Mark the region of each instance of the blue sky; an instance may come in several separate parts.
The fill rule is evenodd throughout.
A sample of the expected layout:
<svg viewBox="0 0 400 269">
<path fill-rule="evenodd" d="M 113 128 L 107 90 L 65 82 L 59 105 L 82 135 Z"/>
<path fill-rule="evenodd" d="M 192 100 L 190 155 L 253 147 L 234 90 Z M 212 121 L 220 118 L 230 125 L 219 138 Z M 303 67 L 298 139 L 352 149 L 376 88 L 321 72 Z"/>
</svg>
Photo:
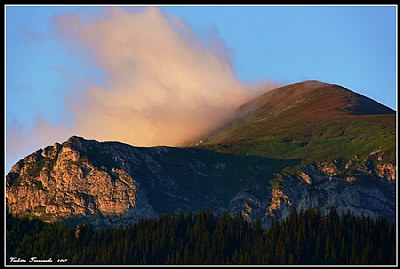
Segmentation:
<svg viewBox="0 0 400 269">
<path fill-rule="evenodd" d="M 189 25 L 200 39 L 206 39 L 217 35 L 229 50 L 234 73 L 241 82 L 248 83 L 267 80 L 276 82 L 284 85 L 311 79 L 337 84 L 369 97 L 391 108 L 396 110 L 396 67 L 396 40 L 397 10 L 396 6 L 162 6 L 161 10 L 165 14 L 176 16 Z M 96 81 L 97 85 L 107 85 L 107 79 L 102 69 L 89 60 L 82 60 L 84 52 L 73 50 L 67 38 L 59 33 L 56 17 L 76 11 L 88 21 L 106 7 L 62 6 L 6 6 L 6 83 L 7 170 L 19 159 L 41 147 L 54 143 L 50 140 L 36 139 L 30 136 L 39 120 L 47 122 L 55 128 L 69 122 L 73 124 L 74 118 L 69 112 L 65 97 L 80 99 L 80 88 L 88 81 Z M 17 130 L 20 137 L 30 139 L 30 143 L 18 144 L 14 141 L 10 130 Z M 136 12 L 147 7 L 131 7 L 122 7 L 128 12 Z"/>
<path fill-rule="evenodd" d="M 234 64 L 238 75 L 244 81 L 262 80 L 266 78 L 287 84 L 308 79 L 314 79 L 342 85 L 357 92 L 368 96 L 394 109 L 396 108 L 396 7 L 389 6 L 271 6 L 224 7 L 166 7 L 167 11 L 179 16 L 194 28 L 199 30 L 209 27 L 215 26 L 222 38 L 233 51 Z"/>
</svg>

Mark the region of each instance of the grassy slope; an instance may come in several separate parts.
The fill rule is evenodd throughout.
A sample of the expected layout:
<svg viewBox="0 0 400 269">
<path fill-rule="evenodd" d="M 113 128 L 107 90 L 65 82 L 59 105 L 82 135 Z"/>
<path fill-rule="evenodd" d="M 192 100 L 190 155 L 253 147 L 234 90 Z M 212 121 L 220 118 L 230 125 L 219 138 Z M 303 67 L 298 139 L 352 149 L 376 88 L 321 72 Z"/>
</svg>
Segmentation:
<svg viewBox="0 0 400 269">
<path fill-rule="evenodd" d="M 385 152 L 385 161 L 394 162 L 396 158 L 395 154 L 396 144 L 396 115 L 394 111 L 365 97 L 338 86 L 317 82 L 306 82 L 291 85 L 267 93 L 242 106 L 238 113 L 242 115 L 215 132 L 205 139 L 207 142 L 199 147 L 225 152 L 281 159 L 303 159 L 303 164 L 320 161 L 342 160 L 346 162 L 354 157 L 365 158 L 374 150 L 380 149 Z"/>
</svg>

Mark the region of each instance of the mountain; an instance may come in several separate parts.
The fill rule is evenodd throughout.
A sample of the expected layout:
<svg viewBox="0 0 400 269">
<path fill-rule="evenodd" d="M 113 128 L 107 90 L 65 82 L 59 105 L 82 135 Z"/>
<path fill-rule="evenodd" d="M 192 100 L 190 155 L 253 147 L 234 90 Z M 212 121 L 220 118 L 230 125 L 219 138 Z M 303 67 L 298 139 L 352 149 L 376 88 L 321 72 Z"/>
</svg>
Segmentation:
<svg viewBox="0 0 400 269">
<path fill-rule="evenodd" d="M 48 221 L 55 221 L 78 217 L 89 218 L 96 222 L 131 222 L 143 217 L 157 216 L 161 214 L 205 210 L 210 208 L 220 212 L 239 209 L 246 199 L 253 200 L 250 192 L 263 201 L 270 201 L 269 179 L 285 167 L 295 164 L 295 160 L 277 160 L 258 157 L 227 154 L 200 149 L 184 149 L 167 147 L 139 148 L 116 142 L 99 142 L 74 136 L 62 144 L 47 147 L 28 156 L 14 165 L 7 177 L 7 203 L 10 213 L 20 215 L 33 215 Z"/>
<path fill-rule="evenodd" d="M 396 114 L 393 110 L 366 97 L 353 92 L 340 86 L 314 81 L 305 81 L 273 90 L 264 94 L 241 106 L 232 120 L 212 133 L 199 140 L 193 145 L 207 148 L 230 152 L 263 156 L 275 158 L 299 158 L 311 161 L 331 161 L 336 159 L 351 160 L 355 155 L 365 157 L 370 153 L 376 150 L 383 150 L 388 163 L 396 160 Z"/>
<path fill-rule="evenodd" d="M 181 212 L 212 210 L 218 214 L 227 211 L 233 214 L 239 213 L 248 221 L 261 218 L 263 225 L 268 225 L 273 217 L 286 218 L 293 208 L 304 209 L 317 207 L 325 211 L 334 206 L 339 214 L 350 212 L 375 218 L 380 214 L 394 222 L 396 213 L 396 154 L 395 125 L 396 115 L 394 111 L 370 99 L 339 86 L 313 81 L 306 81 L 270 91 L 241 106 L 232 120 L 188 147 L 135 147 L 118 142 L 100 142 L 75 136 L 61 144 L 57 143 L 35 152 L 16 163 L 6 177 L 7 211 L 16 216 L 35 216 L 49 222 L 61 221 L 74 222 L 85 220 L 99 226 L 135 222 L 139 219 Z"/>
</svg>

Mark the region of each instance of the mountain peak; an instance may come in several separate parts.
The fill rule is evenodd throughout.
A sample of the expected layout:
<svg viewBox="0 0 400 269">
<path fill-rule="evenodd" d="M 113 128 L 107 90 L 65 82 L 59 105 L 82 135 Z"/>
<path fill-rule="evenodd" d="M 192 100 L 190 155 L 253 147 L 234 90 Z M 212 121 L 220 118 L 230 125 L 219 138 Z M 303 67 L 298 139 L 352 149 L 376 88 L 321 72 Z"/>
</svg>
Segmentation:
<svg viewBox="0 0 400 269">
<path fill-rule="evenodd" d="M 302 89 L 312 89 L 324 87 L 330 86 L 334 85 L 329 83 L 316 80 L 307 80 L 303 81 L 292 84 L 283 87 L 288 87 Z"/>
<path fill-rule="evenodd" d="M 285 112 L 285 117 L 315 117 L 317 113 L 364 115 L 385 114 L 394 114 L 395 111 L 367 97 L 354 92 L 341 86 L 313 80 L 308 80 L 275 89 L 264 94 L 243 105 L 240 109 L 247 112 L 249 111 L 266 114 L 269 117 L 274 117 Z"/>
<path fill-rule="evenodd" d="M 83 137 L 75 135 L 74 135 L 69 138 L 63 143 L 67 143 L 78 144 L 83 143 L 87 141 L 90 141 L 88 140 Z M 95 141 L 94 139 L 93 141 Z"/>
<path fill-rule="evenodd" d="M 212 145 L 217 148 L 221 145 L 228 144 L 235 148 L 236 152 L 260 152 L 257 145 L 263 145 L 268 141 L 268 150 L 259 153 L 269 157 L 287 156 L 313 159 L 320 158 L 350 158 L 355 155 L 366 154 L 382 146 L 378 137 L 393 137 L 392 128 L 395 128 L 395 111 L 367 97 L 363 96 L 341 86 L 313 80 L 309 80 L 281 87 L 265 93 L 257 97 L 239 108 L 235 117 L 220 128 L 201 138 L 202 143 L 196 144 Z M 346 148 L 351 148 L 354 150 L 336 150 L 336 156 L 324 149 L 330 144 Z M 387 152 L 394 156 L 392 139 L 384 145 Z M 362 142 L 368 139 L 376 144 Z M 296 140 L 294 144 L 289 143 Z"/>
<path fill-rule="evenodd" d="M 94 140 L 89 140 L 79 136 L 73 135 L 66 141 L 62 143 L 63 146 L 72 148 L 76 150 L 84 150 L 98 143 L 98 141 Z"/>
</svg>

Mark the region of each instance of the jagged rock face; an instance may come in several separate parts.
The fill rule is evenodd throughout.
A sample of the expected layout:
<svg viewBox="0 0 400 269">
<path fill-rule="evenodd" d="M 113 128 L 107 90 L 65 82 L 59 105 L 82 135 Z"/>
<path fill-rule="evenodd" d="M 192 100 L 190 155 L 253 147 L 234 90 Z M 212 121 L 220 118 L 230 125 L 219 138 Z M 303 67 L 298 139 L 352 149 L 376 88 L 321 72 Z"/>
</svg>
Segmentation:
<svg viewBox="0 0 400 269">
<path fill-rule="evenodd" d="M 62 144 L 56 144 L 31 154 L 14 165 L 6 178 L 6 192 L 8 212 L 20 216 L 26 215 L 36 216 L 48 222 L 85 219 L 97 225 L 127 223 L 162 214 L 205 210 L 210 209 L 218 213 L 227 211 L 233 214 L 240 213 L 246 220 L 250 221 L 261 218 L 266 226 L 274 215 L 284 219 L 293 208 L 302 209 L 318 207 L 324 210 L 335 205 L 339 213 L 351 212 L 375 217 L 379 214 L 395 220 L 395 164 L 383 162 L 382 152 L 374 152 L 365 160 L 354 159 L 343 165 L 338 162 L 322 163 L 307 166 L 293 174 L 281 173 L 283 168 L 296 165 L 297 161 L 279 160 L 219 153 L 207 150 L 188 148 L 157 147 L 151 148 L 139 148 L 116 142 L 100 142 L 73 137 Z"/>
<path fill-rule="evenodd" d="M 280 171 L 288 162 L 276 165 L 274 160 L 270 161 L 260 158 L 246 158 L 225 154 L 219 154 L 205 150 L 181 149 L 164 147 L 146 148 L 138 148 L 120 143 L 102 143 L 77 137 L 73 137 L 62 144 L 55 144 L 28 156 L 14 165 L 6 179 L 7 187 L 6 194 L 8 211 L 12 214 L 20 216 L 35 216 L 49 222 L 84 218 L 96 224 L 133 222 L 140 218 L 152 217 L 161 214 L 205 210 L 210 208 L 217 212 L 241 210 L 247 203 L 252 204 L 250 197 L 255 195 L 264 201 L 269 175 Z"/>
<path fill-rule="evenodd" d="M 334 206 L 339 214 L 352 213 L 359 216 L 369 216 L 373 219 L 381 215 L 395 222 L 396 210 L 396 189 L 395 182 L 391 181 L 390 176 L 386 178 L 374 175 L 371 171 L 367 173 L 349 176 L 332 173 L 332 163 L 325 166 L 318 165 L 305 167 L 299 176 L 287 176 L 283 179 L 275 186 L 276 202 L 271 204 L 269 214 L 278 216 L 283 219 L 289 214 L 292 209 L 291 205 L 297 209 L 320 208 L 324 213 Z"/>
<path fill-rule="evenodd" d="M 79 144 L 80 140 L 73 138 L 62 145 L 56 144 L 34 153 L 15 164 L 7 177 L 7 190 L 6 195 L 9 212 L 18 215 L 33 215 L 48 221 L 57 221 L 72 218 L 99 216 L 108 217 L 124 215 L 135 220 L 139 217 L 151 216 L 155 215 L 153 208 L 148 204 L 142 188 L 138 182 L 122 169 L 113 167 L 109 170 L 104 167 L 96 167 L 87 158 L 81 156 L 83 148 Z"/>
</svg>

